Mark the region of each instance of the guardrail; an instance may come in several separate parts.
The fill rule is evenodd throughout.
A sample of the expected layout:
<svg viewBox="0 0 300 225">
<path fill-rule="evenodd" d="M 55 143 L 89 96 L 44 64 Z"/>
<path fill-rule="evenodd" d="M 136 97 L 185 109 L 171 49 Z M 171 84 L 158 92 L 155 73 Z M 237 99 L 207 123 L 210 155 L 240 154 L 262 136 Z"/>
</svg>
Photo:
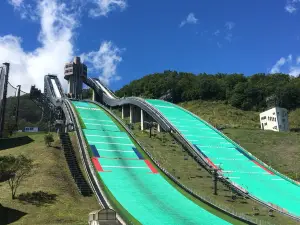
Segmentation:
<svg viewBox="0 0 300 225">
<path fill-rule="evenodd" d="M 153 162 L 165 175 L 177 185 L 185 191 L 197 199 L 226 214 L 232 217 L 242 221 L 248 224 L 250 224 L 272 225 L 272 224 L 266 221 L 264 221 L 247 216 L 241 213 L 236 212 L 235 210 L 221 205 L 216 202 L 210 198 L 202 196 L 194 192 L 190 189 L 181 183 L 171 174 L 158 163 L 154 158 L 151 153 L 147 151 L 143 145 L 136 139 L 134 135 L 124 122 L 105 106 L 97 102 L 89 100 L 84 101 L 89 102 L 97 105 L 102 108 L 108 113 L 116 120 L 117 120 L 131 137 L 141 148 Z"/>
</svg>

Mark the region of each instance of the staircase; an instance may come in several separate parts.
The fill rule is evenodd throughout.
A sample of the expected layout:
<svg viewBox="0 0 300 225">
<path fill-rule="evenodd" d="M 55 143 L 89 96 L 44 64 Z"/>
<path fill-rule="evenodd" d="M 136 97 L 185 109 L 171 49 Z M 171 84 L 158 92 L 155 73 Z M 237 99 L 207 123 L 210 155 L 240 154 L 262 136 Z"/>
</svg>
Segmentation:
<svg viewBox="0 0 300 225">
<path fill-rule="evenodd" d="M 91 196 L 93 193 L 89 185 L 85 179 L 81 171 L 76 158 L 75 152 L 73 147 L 68 133 L 60 133 L 60 138 L 62 147 L 64 151 L 64 154 L 73 178 L 77 186 L 80 193 L 84 196 Z"/>
</svg>

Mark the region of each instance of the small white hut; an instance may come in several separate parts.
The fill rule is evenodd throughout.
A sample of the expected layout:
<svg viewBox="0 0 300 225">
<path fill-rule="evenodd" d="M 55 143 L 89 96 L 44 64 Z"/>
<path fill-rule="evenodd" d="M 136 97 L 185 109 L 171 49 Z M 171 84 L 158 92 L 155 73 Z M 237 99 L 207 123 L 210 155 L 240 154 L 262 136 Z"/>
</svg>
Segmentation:
<svg viewBox="0 0 300 225">
<path fill-rule="evenodd" d="M 278 107 L 274 107 L 264 112 L 260 113 L 260 121 L 261 129 L 266 130 L 279 131 L 277 132 L 284 131 L 289 131 L 288 114 L 288 113 L 287 109 Z"/>
</svg>

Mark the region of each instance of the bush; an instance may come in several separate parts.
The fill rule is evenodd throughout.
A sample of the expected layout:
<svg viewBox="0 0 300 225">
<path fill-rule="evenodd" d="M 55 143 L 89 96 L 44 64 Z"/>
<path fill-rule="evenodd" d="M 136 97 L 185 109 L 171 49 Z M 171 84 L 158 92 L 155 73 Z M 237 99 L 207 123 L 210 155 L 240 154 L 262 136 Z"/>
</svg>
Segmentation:
<svg viewBox="0 0 300 225">
<path fill-rule="evenodd" d="M 45 135 L 44 138 L 45 144 L 49 147 L 50 147 L 52 142 L 54 142 L 53 134 L 49 133 Z"/>
</svg>

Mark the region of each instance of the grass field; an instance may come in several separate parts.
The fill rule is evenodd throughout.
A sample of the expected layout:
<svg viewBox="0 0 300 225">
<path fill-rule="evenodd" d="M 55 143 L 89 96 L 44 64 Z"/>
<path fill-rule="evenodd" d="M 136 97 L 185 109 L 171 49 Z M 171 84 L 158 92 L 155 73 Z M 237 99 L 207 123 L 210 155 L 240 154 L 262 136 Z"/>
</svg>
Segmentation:
<svg viewBox="0 0 300 225">
<path fill-rule="evenodd" d="M 79 193 L 68 168 L 63 152 L 59 147 L 58 136 L 54 135 L 56 140 L 52 147 L 45 147 L 44 140 L 44 134 L 33 134 L 29 135 L 33 142 L 21 146 L 3 150 L 0 151 L 0 156 L 7 155 L 16 155 L 23 154 L 29 158 L 33 159 L 34 163 L 36 167 L 32 176 L 22 184 L 18 190 L 17 195 L 29 192 L 29 196 L 34 192 L 42 191 L 44 196 L 48 196 L 47 199 L 41 198 L 30 201 L 12 200 L 9 187 L 7 182 L 0 183 L 0 202 L 4 207 L 9 208 L 10 216 L 15 217 L 21 217 L 20 219 L 10 224 L 34 225 L 45 224 L 51 225 L 58 224 L 72 225 L 77 224 L 87 225 L 88 213 L 100 208 L 95 197 L 82 197 Z M 0 218 L 0 224 L 8 224 L 4 218 Z"/>
</svg>

